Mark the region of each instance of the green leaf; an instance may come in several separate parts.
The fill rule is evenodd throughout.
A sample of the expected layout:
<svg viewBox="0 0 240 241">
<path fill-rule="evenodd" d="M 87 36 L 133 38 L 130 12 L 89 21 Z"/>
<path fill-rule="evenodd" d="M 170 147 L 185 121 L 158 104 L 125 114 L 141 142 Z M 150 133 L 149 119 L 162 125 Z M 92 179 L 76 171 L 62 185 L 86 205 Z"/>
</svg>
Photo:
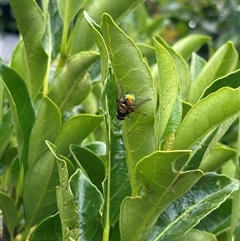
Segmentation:
<svg viewBox="0 0 240 241">
<path fill-rule="evenodd" d="M 43 100 L 41 105 L 35 122 L 31 133 L 29 147 L 29 151 L 28 158 L 29 166 L 31 166 L 43 152 L 47 150 L 47 146 L 46 145 L 45 140 L 48 140 L 53 142 L 59 131 L 61 126 L 61 115 L 59 110 L 55 104 L 47 97 L 46 96 Z"/>
<path fill-rule="evenodd" d="M 221 167 L 221 165 L 222 165 L 231 159 L 236 155 L 236 151 L 233 149 L 223 145 L 218 145 L 212 149 L 209 153 L 206 158 L 204 158 L 199 167 L 202 171 L 207 172 L 215 171 Z"/>
<path fill-rule="evenodd" d="M 209 233 L 199 230 L 195 229 L 191 229 L 191 230 L 182 236 L 182 237 L 175 239 L 175 241 L 190 241 L 188 240 L 200 241 L 204 240 L 205 241 L 217 241 L 216 236 L 210 233 Z"/>
<path fill-rule="evenodd" d="M 56 145 L 59 150 L 61 154 L 66 156 L 69 152 L 69 145 L 72 144 L 80 144 L 97 126 L 102 122 L 103 118 L 102 116 L 96 115 L 81 114 L 73 117 L 66 122 L 62 127 L 57 136 L 55 140 L 54 145 Z"/>
<path fill-rule="evenodd" d="M 105 177 L 105 167 L 101 159 L 95 154 L 90 150 L 84 147 L 80 147 L 75 145 L 71 145 L 70 150 L 73 156 L 80 164 L 83 169 L 82 171 L 85 172 L 91 181 L 98 189 L 98 190 L 102 190 L 102 183 Z"/>
<path fill-rule="evenodd" d="M 56 194 L 56 187 L 59 183 L 59 178 L 55 159 L 50 150 L 43 153 L 27 172 L 24 184 L 23 195 L 23 201 L 25 213 L 26 225 L 26 232 L 33 226 L 40 222 L 48 216 L 52 214 L 57 211 Z"/>
<path fill-rule="evenodd" d="M 202 69 L 196 80 L 192 82 L 191 89 L 190 87 L 189 93 L 189 97 L 188 99 L 190 103 L 196 103 L 203 93 L 206 88 L 215 80 L 218 78 L 222 77 L 231 72 L 235 70 L 237 64 L 238 58 L 237 53 L 232 43 L 228 42 L 217 50 L 211 58 Z"/>
<path fill-rule="evenodd" d="M 201 98 L 203 98 L 214 92 L 215 92 L 221 88 L 226 87 L 236 88 L 240 87 L 240 80 L 239 82 L 240 76 L 240 69 L 227 75 L 216 80 L 207 88 L 205 90 Z"/>
<path fill-rule="evenodd" d="M 60 16 L 59 10 L 57 4 L 57 0 L 52 0 L 50 1 L 46 1 L 48 2 L 48 6 L 46 8 L 47 14 L 47 30 L 48 30 L 45 36 L 46 43 L 50 42 L 50 46 L 51 46 L 48 51 L 52 61 L 56 59 L 56 58 L 59 54 L 61 46 L 61 41 L 63 28 L 63 24 L 62 20 Z M 47 44 L 47 48 L 49 47 Z M 51 54 L 50 52 L 51 50 Z"/>
<path fill-rule="evenodd" d="M 173 108 L 177 99 L 178 92 L 179 88 L 179 83 L 177 70 L 172 58 L 168 51 L 154 39 L 154 44 L 156 53 L 159 75 L 159 82 L 156 87 L 159 97 L 159 108 L 157 111 L 157 136 L 159 139 L 159 148 L 166 128 L 172 114 Z M 175 126 L 175 129 L 169 130 L 169 134 L 172 132 L 176 132 L 177 126 Z"/>
<path fill-rule="evenodd" d="M 101 63 L 101 70 L 102 80 L 104 81 L 107 77 L 109 66 L 109 56 L 106 44 L 104 40 L 102 35 L 102 31 L 99 25 L 92 19 L 91 18 L 85 10 L 84 12 L 84 16 L 89 25 L 90 26 L 95 38 L 95 40 L 99 49 L 100 53 Z"/>
<path fill-rule="evenodd" d="M 57 202 L 59 213 L 61 219 L 63 239 L 68 241 L 68 238 L 72 238 L 76 240 L 80 233 L 79 232 L 79 216 L 77 212 L 77 208 L 74 199 L 73 195 L 69 186 L 69 177 L 66 163 L 64 159 L 63 159 L 55 145 L 48 141 L 45 142 L 55 157 L 57 162 L 59 177 L 60 185 L 56 187 Z"/>
<path fill-rule="evenodd" d="M 0 192 L 0 208 L 3 213 L 4 219 L 6 223 L 11 239 L 13 239 L 14 235 L 14 231 L 18 221 L 17 208 L 12 197 L 1 191 Z"/>
<path fill-rule="evenodd" d="M 134 176 L 135 166 L 140 159 L 145 156 L 156 150 L 157 144 L 154 127 L 155 117 L 154 119 L 155 108 L 157 100 L 153 85 L 153 80 L 149 68 L 143 59 L 140 51 L 134 42 L 119 29 L 110 16 L 105 13 L 102 18 L 102 24 L 101 26 L 104 38 L 109 49 L 113 68 L 114 74 L 117 79 L 117 83 L 122 86 L 124 92 L 129 92 L 127 91 L 135 92 L 136 96 L 136 103 L 151 97 L 151 100 L 147 102 L 136 110 L 147 115 L 139 114 L 132 114 L 132 119 L 127 119 L 123 121 L 123 133 L 124 141 L 127 151 L 127 161 L 129 172 L 131 185 L 132 185 L 134 196 L 138 191 L 139 187 Z"/>
<path fill-rule="evenodd" d="M 12 115 L 10 111 L 8 111 L 3 117 L 2 121 L 0 121 L 0 156 L 0 163 L 2 160 L 2 158 L 5 151 L 11 139 L 14 132 L 14 128 Z"/>
<path fill-rule="evenodd" d="M 168 45 L 160 38 L 158 36 L 156 39 L 159 44 L 161 44 L 164 49 L 170 54 L 172 59 L 174 62 L 173 64 L 171 61 L 171 65 L 175 65 L 176 70 L 173 71 L 177 71 L 177 76 L 178 77 L 174 76 L 175 81 L 179 81 L 179 85 L 181 90 L 181 96 L 183 100 L 187 100 L 187 93 L 189 86 L 190 81 L 189 78 L 189 71 L 188 66 L 184 59 Z M 164 56 L 164 53 L 158 53 L 156 48 L 157 63 L 158 61 L 159 71 L 159 75 L 163 77 L 162 78 L 161 83 L 164 84 L 164 80 L 162 71 L 168 72 L 169 73 L 170 66 L 167 66 L 169 65 L 163 63 L 165 60 L 161 58 Z M 166 70 L 160 67 L 167 67 L 167 70 Z M 155 47 L 155 49 L 157 44 L 154 40 Z M 171 70 L 171 74 L 174 74 Z M 171 66 L 172 69 L 175 67 Z M 171 79 L 170 75 L 169 79 Z M 167 80 L 165 81 L 169 80 L 165 77 Z"/>
<path fill-rule="evenodd" d="M 15 70 L 21 77 L 25 82 L 26 84 L 27 78 L 26 73 L 26 69 L 24 63 L 24 45 L 23 40 L 20 40 L 12 54 L 11 59 L 11 68 Z"/>
<path fill-rule="evenodd" d="M 123 16 L 127 14 L 132 9 L 142 2 L 142 0 L 116 0 L 113 7 L 112 0 L 98 1 L 100 0 L 94 0 L 89 4 L 87 4 L 85 10 L 94 21 L 100 22 L 102 13 L 110 13 L 114 20 L 119 20 L 123 18 Z M 85 19 L 81 14 L 79 16 L 73 30 L 70 40 L 68 44 L 68 48 L 71 49 L 71 53 L 74 54 L 83 51 L 88 50 L 92 48 L 95 42 L 93 35 Z"/>
<path fill-rule="evenodd" d="M 189 151 L 163 152 L 158 151 L 142 159 L 136 166 L 136 177 L 141 179 L 144 186 L 145 192 L 141 197 L 127 197 L 123 202 L 121 206 L 120 221 L 121 240 L 135 241 L 139 240 L 143 240 L 154 226 L 160 214 L 166 209 L 169 204 L 181 196 L 193 186 L 202 175 L 201 171 L 197 170 L 190 172 L 180 172 L 188 160 L 190 153 Z"/>
<path fill-rule="evenodd" d="M 196 228 L 204 231 L 210 232 L 216 235 L 220 233 L 224 230 L 228 229 L 230 227 L 231 219 L 232 200 L 231 199 L 227 199 L 225 202 L 221 203 L 221 205 L 216 209 L 210 213 L 202 219 L 200 221 L 197 225 Z"/>
<path fill-rule="evenodd" d="M 59 215 L 59 213 L 54 214 L 56 215 L 52 215 L 47 218 L 44 220 L 39 224 L 31 235 L 30 239 L 28 240 L 33 241 L 48 241 L 52 240 L 57 241 L 62 241 L 62 237 L 61 222 Z"/>
<path fill-rule="evenodd" d="M 45 25 L 46 25 L 44 16 L 37 4 L 36 1 L 28 0 L 22 0 L 21 2 L 17 0 L 10 0 L 11 5 L 20 31 L 24 42 L 26 60 L 25 63 L 27 74 L 28 79 L 27 80 L 28 89 L 33 100 L 35 100 L 40 91 L 42 87 L 48 71 L 48 57 L 44 50 L 42 43 L 45 32 Z"/>
<path fill-rule="evenodd" d="M 190 72 L 191 80 L 194 81 L 198 76 L 202 69 L 206 63 L 206 61 L 198 55 L 196 53 L 192 53 L 191 61 L 190 66 Z"/>
<path fill-rule="evenodd" d="M 91 52 L 83 52 L 79 54 L 72 56 L 68 61 L 63 69 L 58 72 L 53 81 L 52 91 L 49 93 L 49 97 L 54 101 L 61 111 L 61 113 L 76 105 L 81 103 L 88 95 L 91 89 L 91 82 L 89 77 L 87 73 L 88 69 L 98 57 L 98 54 Z"/>
<path fill-rule="evenodd" d="M 14 120 L 14 123 L 16 131 L 17 137 L 19 154 L 20 158 L 23 162 L 24 167 L 26 168 L 28 163 L 27 164 L 27 159 L 29 144 L 29 140 L 32 127 L 35 120 L 35 116 L 34 111 L 30 97 L 28 91 L 24 82 L 18 74 L 12 69 L 4 65 L 1 66 L 0 76 L 2 77 L 4 85 L 6 89 L 9 96 L 9 100 Z"/>
<path fill-rule="evenodd" d="M 70 180 L 70 186 L 72 193 L 73 193 L 79 216 L 80 230 L 80 235 L 78 239 L 80 241 L 87 241 L 102 240 L 102 233 L 103 233 L 101 221 L 100 211 L 102 207 L 103 203 L 103 199 L 102 195 L 99 191 L 84 174 L 79 168 L 75 173 Z"/>
<path fill-rule="evenodd" d="M 189 161 L 185 167 L 184 170 L 191 170 L 198 169 L 200 164 L 204 157 L 206 155 L 211 143 L 216 136 L 216 134 L 220 128 L 221 127 L 216 127 L 206 135 L 197 143 L 191 156 Z"/>
<path fill-rule="evenodd" d="M 80 10 L 85 2 L 85 0 L 57 0 L 58 5 L 60 14 L 62 19 L 64 23 L 68 28 L 68 26 L 70 22 Z"/>
<path fill-rule="evenodd" d="M 190 190 L 171 204 L 168 207 L 161 215 L 158 220 L 156 225 L 149 236 L 148 235 L 148 240 L 171 241 L 182 235 L 192 228 L 203 218 L 215 209 L 229 197 L 231 193 L 237 190 L 239 186 L 239 181 L 235 179 L 231 179 L 224 175 L 218 175 L 214 173 L 206 173 Z"/>
<path fill-rule="evenodd" d="M 199 101 L 187 114 L 184 119 L 180 125 L 175 138 L 174 149 L 186 149 L 190 148 L 205 135 L 215 127 L 219 125 L 229 118 L 239 113 L 240 99 L 240 88 L 236 89 L 232 89 L 225 87 Z"/>
<path fill-rule="evenodd" d="M 92 151 L 99 156 L 106 156 L 106 144 L 105 142 L 95 141 L 94 142 L 88 143 L 85 145 L 83 146 L 86 148 Z"/>
<path fill-rule="evenodd" d="M 183 38 L 178 41 L 173 45 L 173 49 L 177 52 L 185 59 L 187 59 L 195 50 L 195 52 L 204 44 L 208 41 L 210 40 L 210 38 L 206 36 L 200 35 L 188 35 L 187 37 Z"/>
</svg>

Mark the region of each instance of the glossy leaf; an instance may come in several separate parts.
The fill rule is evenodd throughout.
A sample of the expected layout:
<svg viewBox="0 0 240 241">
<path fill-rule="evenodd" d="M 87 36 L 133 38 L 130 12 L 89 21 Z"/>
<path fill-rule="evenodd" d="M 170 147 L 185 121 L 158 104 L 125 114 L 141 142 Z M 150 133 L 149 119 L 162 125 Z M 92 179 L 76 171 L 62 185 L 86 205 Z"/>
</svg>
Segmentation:
<svg viewBox="0 0 240 241">
<path fill-rule="evenodd" d="M 110 155 L 110 159 L 108 165 L 110 169 L 108 173 L 107 180 L 105 180 L 104 187 L 105 197 L 107 201 L 105 208 L 109 209 L 109 214 L 106 213 L 108 216 L 104 217 L 109 220 L 110 225 L 115 225 L 119 217 L 120 210 L 120 206 L 125 197 L 131 195 L 131 189 L 129 177 L 128 169 L 126 161 L 126 152 L 125 147 L 123 142 L 122 131 L 122 126 L 120 122 L 116 119 L 114 119 L 111 124 L 110 137 L 111 135 L 110 144 L 111 151 Z"/>
<path fill-rule="evenodd" d="M 27 167 L 27 159 L 29 144 L 29 140 L 32 127 L 35 120 L 35 116 L 32 104 L 26 85 L 19 75 L 12 69 L 2 64 L 2 68 L 0 73 L 4 84 L 7 91 L 9 95 L 9 99 L 14 120 L 17 136 L 19 155 L 23 163 L 24 167 Z"/>
<path fill-rule="evenodd" d="M 197 225 L 196 228 L 204 231 L 210 232 L 216 235 L 224 230 L 228 229 L 230 225 L 231 221 L 231 217 L 232 201 L 231 199 L 227 199 L 225 202 L 221 203 L 221 205 L 216 209 L 210 213 L 202 219 L 200 221 Z"/>
<path fill-rule="evenodd" d="M 132 9 L 142 2 L 142 0 L 134 0 L 130 1 L 126 0 L 116 0 L 113 7 L 111 0 L 100 1 L 98 0 L 94 0 L 86 6 L 85 10 L 93 20 L 99 23 L 101 19 L 101 15 L 104 13 L 109 13 L 115 20 L 120 19 L 125 15 Z M 74 27 L 72 35 L 70 40 L 68 44 L 71 49 L 71 53 L 74 54 L 83 51 L 91 49 L 95 43 L 95 40 L 91 31 L 85 19 L 80 15 Z"/>
<path fill-rule="evenodd" d="M 11 237 L 13 237 L 15 228 L 17 226 L 18 216 L 17 212 L 17 208 L 12 197 L 1 191 L 0 192 L 0 208 L 3 214 L 10 236 Z"/>
<path fill-rule="evenodd" d="M 233 45 L 229 42 L 218 49 L 211 58 L 206 64 L 200 73 L 197 78 L 192 84 L 189 93 L 189 97 L 188 99 L 190 103 L 196 103 L 203 93 L 206 88 L 215 80 L 218 78 L 222 77 L 231 72 L 235 70 L 238 59 L 238 57 L 235 49 Z"/>
<path fill-rule="evenodd" d="M 54 143 L 57 147 L 62 155 L 67 155 L 69 152 L 69 145 L 72 144 L 80 144 L 97 126 L 101 123 L 103 118 L 99 115 L 94 115 L 82 114 L 73 117 L 66 122 L 62 127 L 59 132 L 56 138 Z"/>
<path fill-rule="evenodd" d="M 224 175 L 218 175 L 214 173 L 206 173 L 190 190 L 171 204 L 168 207 L 161 215 L 157 222 L 157 223 L 152 232 L 148 237 L 148 240 L 156 239 L 160 241 L 170 241 L 174 240 L 182 235 L 192 228 L 203 218 L 210 212 L 219 207 L 219 205 L 225 201 L 231 194 L 233 192 L 238 189 L 239 185 L 239 181 L 235 179 L 231 179 Z"/>
<path fill-rule="evenodd" d="M 210 131 L 216 126 L 222 123 L 227 119 L 239 113 L 240 99 L 240 88 L 236 89 L 231 89 L 225 87 L 201 100 L 191 109 L 185 117 L 183 121 L 180 125 L 176 135 L 176 139 L 174 145 L 174 149 L 186 149 L 190 148 L 206 134 Z"/>
<path fill-rule="evenodd" d="M 35 1 L 29 0 L 24 0 L 20 2 L 17 0 L 10 0 L 14 15 L 17 21 L 18 27 L 21 33 L 26 51 L 25 50 L 25 55 L 27 60 L 25 63 L 28 78 L 27 83 L 29 92 L 33 100 L 35 100 L 41 89 L 48 70 L 48 57 L 44 50 L 42 43 L 45 30 L 45 19 L 40 9 Z"/>
<path fill-rule="evenodd" d="M 55 103 L 58 106 L 62 113 L 72 107 L 80 103 L 86 98 L 89 93 L 91 89 L 91 84 L 90 79 L 87 74 L 88 69 L 98 57 L 98 54 L 91 52 L 83 52 L 74 56 L 69 59 L 66 65 L 56 76 L 53 81 L 53 84 L 51 92 L 50 91 L 49 96 Z"/>
<path fill-rule="evenodd" d="M 136 110 L 147 115 L 139 114 L 132 114 L 132 119 L 128 118 L 123 121 L 123 133 L 124 141 L 127 151 L 127 161 L 129 172 L 131 185 L 132 185 L 134 196 L 138 191 L 139 186 L 134 176 L 134 171 L 136 163 L 143 157 L 156 150 L 157 144 L 154 127 L 154 116 L 156 101 L 157 101 L 153 86 L 153 80 L 149 69 L 146 63 L 143 59 L 140 51 L 131 39 L 122 32 L 113 21 L 109 15 L 104 14 L 102 18 L 102 24 L 101 26 L 104 38 L 109 49 L 113 68 L 114 74 L 117 79 L 117 84 L 122 86 L 124 92 L 133 91 L 136 95 L 136 103 L 148 98 L 152 98 Z"/>
<path fill-rule="evenodd" d="M 86 148 L 92 151 L 99 156 L 106 156 L 106 144 L 105 142 L 95 141 L 94 142 L 88 143 L 85 145 L 83 146 Z"/>
<path fill-rule="evenodd" d="M 43 100 L 37 116 L 31 133 L 29 147 L 29 151 L 28 158 L 29 166 L 31 166 L 43 152 L 47 150 L 47 147 L 45 141 L 48 140 L 53 142 L 59 131 L 61 126 L 61 115 L 59 110 L 55 104 L 47 97 L 46 96 Z"/>
<path fill-rule="evenodd" d="M 188 35 L 187 37 L 183 38 L 178 41 L 173 45 L 173 49 L 181 55 L 185 59 L 189 57 L 192 53 L 197 51 L 200 47 L 208 41 L 210 40 L 210 38 L 206 36 L 200 35 Z"/>
<path fill-rule="evenodd" d="M 64 159 L 63 159 L 55 145 L 54 146 L 51 142 L 47 141 L 46 143 L 48 147 L 51 151 L 55 158 L 57 162 L 59 176 L 59 180 L 60 184 L 56 187 L 57 203 L 58 208 L 60 217 L 61 219 L 63 239 L 66 240 L 70 238 L 76 240 L 80 233 L 79 232 L 79 216 L 78 214 L 76 205 L 74 201 L 74 198 L 69 186 L 69 177 L 66 163 Z"/>
<path fill-rule="evenodd" d="M 136 166 L 136 176 L 140 178 L 144 186 L 145 192 L 142 196 L 132 197 L 127 197 L 123 202 L 121 206 L 120 223 L 121 240 L 135 240 L 133 241 L 144 240 L 155 224 L 160 214 L 166 209 L 169 204 L 181 196 L 195 184 L 202 175 L 201 171 L 197 170 L 190 172 L 180 172 L 188 160 L 190 152 L 186 151 L 178 152 L 156 152 L 142 159 Z"/>
<path fill-rule="evenodd" d="M 41 222 L 36 228 L 32 234 L 29 240 L 32 241 L 62 241 L 62 237 L 61 222 L 59 215 L 59 213 L 50 216 Z"/>
<path fill-rule="evenodd" d="M 48 15 L 48 22 L 47 22 L 49 30 L 47 33 L 48 34 L 47 37 L 45 35 L 45 39 L 49 37 L 51 40 L 51 48 L 49 49 L 51 58 L 52 61 L 55 60 L 58 55 L 60 51 L 62 34 L 63 28 L 63 24 L 62 20 L 60 16 L 59 10 L 57 4 L 57 0 L 50 0 L 52 1 L 48 1 L 47 0 L 48 4 L 46 7 L 46 15 Z"/>
<path fill-rule="evenodd" d="M 95 154 L 90 150 L 84 147 L 77 146 L 75 145 L 71 145 L 70 149 L 73 156 L 83 169 L 82 171 L 86 173 L 88 177 L 91 181 L 98 189 L 98 190 L 102 190 L 102 183 L 105 177 L 105 167 L 101 159 Z"/>
<path fill-rule="evenodd" d="M 78 238 L 79 241 L 89 241 L 102 240 L 102 233 L 103 233 L 101 221 L 100 211 L 102 207 L 103 203 L 103 198 L 100 192 L 83 173 L 79 168 L 70 179 L 70 187 L 73 194 L 79 216 L 80 230 L 80 235 Z"/>
</svg>

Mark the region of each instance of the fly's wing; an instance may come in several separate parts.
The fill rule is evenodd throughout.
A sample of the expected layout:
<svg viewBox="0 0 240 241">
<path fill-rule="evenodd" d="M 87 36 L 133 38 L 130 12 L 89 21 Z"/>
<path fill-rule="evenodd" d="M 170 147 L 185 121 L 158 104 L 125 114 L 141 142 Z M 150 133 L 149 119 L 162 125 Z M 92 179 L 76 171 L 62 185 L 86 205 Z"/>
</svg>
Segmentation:
<svg viewBox="0 0 240 241">
<path fill-rule="evenodd" d="M 126 101 L 125 100 L 125 97 L 122 85 L 120 82 L 118 85 L 118 99 L 122 102 Z"/>
<path fill-rule="evenodd" d="M 135 110 L 137 108 L 146 102 L 152 99 L 150 98 L 146 98 L 148 99 L 143 100 L 138 103 L 134 104 L 133 107 Z"/>
</svg>

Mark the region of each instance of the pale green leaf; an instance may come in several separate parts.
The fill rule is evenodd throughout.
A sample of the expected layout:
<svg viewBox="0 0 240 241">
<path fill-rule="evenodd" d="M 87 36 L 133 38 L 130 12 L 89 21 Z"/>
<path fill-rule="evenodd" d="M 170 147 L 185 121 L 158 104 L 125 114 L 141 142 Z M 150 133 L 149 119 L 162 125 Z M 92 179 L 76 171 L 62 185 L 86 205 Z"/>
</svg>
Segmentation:
<svg viewBox="0 0 240 241">
<path fill-rule="evenodd" d="M 212 94 L 201 100 L 195 105 L 192 108 L 187 114 L 184 119 L 180 125 L 176 135 L 176 139 L 174 145 L 174 149 L 186 149 L 191 148 L 195 144 L 205 135 L 215 127 L 221 124 L 226 120 L 231 117 L 239 113 L 240 109 L 239 107 L 240 105 L 240 88 L 236 89 L 233 89 L 225 87 Z"/>
<path fill-rule="evenodd" d="M 184 58 L 186 59 L 187 58 L 195 51 L 195 52 L 204 44 L 208 41 L 210 40 L 210 38 L 206 36 L 200 35 L 188 35 L 187 37 L 183 38 L 178 41 L 173 45 L 173 49 L 177 52 Z"/>
<path fill-rule="evenodd" d="M 188 99 L 190 103 L 196 103 L 203 93 L 206 88 L 215 80 L 218 78 L 222 77 L 231 72 L 235 70 L 237 64 L 238 58 L 237 52 L 236 51 L 232 43 L 228 42 L 217 50 L 211 58 L 202 69 L 196 80 L 194 81 L 190 87 L 189 93 L 189 97 Z"/>
</svg>

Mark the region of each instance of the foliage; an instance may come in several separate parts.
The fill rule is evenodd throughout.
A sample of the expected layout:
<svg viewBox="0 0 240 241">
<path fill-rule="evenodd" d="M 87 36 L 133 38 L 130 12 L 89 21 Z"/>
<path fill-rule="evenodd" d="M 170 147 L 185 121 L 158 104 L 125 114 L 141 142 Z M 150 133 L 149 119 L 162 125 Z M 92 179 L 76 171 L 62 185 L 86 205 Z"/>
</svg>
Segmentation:
<svg viewBox="0 0 240 241">
<path fill-rule="evenodd" d="M 166 241 L 201 240 L 231 240 L 238 237 L 240 231 L 239 188 L 240 170 L 239 166 L 240 140 L 238 120 L 240 112 L 240 71 L 237 67 L 238 55 L 232 42 L 226 42 L 214 51 L 207 61 L 197 54 L 198 49 L 211 40 L 207 35 L 192 35 L 182 38 L 171 46 L 158 36 L 149 39 L 159 29 L 158 20 L 153 25 L 135 25 L 135 31 L 141 33 L 137 38 L 134 32 L 128 34 L 117 25 L 129 11 L 140 19 L 146 18 L 141 0 L 116 1 L 113 7 L 110 1 L 66 1 L 60 0 L 42 1 L 41 9 L 34 0 L 10 1 L 22 38 L 12 55 L 12 59 L 9 65 L 1 63 L 1 142 L 0 163 L 1 179 L 0 206 L 5 220 L 4 237 L 10 240 L 87 240 L 162 240 Z M 116 109 L 127 105 L 123 99 L 121 91 L 135 93 L 137 103 L 149 98 L 144 104 L 126 114 L 125 120 L 119 120 L 116 116 Z M 120 25 L 124 30 L 130 19 Z M 143 35 L 144 44 L 136 44 Z M 116 105 L 118 98 L 122 106 Z"/>
</svg>

